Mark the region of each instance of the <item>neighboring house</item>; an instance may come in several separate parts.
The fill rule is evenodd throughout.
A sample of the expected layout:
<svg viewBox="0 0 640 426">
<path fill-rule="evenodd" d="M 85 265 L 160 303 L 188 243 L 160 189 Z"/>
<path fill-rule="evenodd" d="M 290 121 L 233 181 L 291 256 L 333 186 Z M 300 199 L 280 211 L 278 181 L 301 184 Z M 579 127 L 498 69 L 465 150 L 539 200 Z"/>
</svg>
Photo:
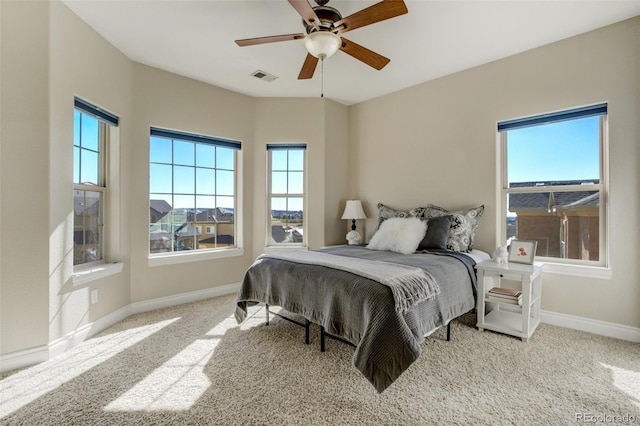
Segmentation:
<svg viewBox="0 0 640 426">
<path fill-rule="evenodd" d="M 195 226 L 192 223 L 186 222 L 174 230 L 175 251 L 190 250 L 198 249 L 198 238 L 200 235 L 199 227 Z"/>
<path fill-rule="evenodd" d="M 167 201 L 163 200 L 150 200 L 150 223 L 155 223 L 159 221 L 169 213 L 172 209 L 171 205 Z"/>
<path fill-rule="evenodd" d="M 304 212 L 301 210 L 297 211 L 277 210 L 271 210 L 272 226 L 272 231 L 270 244 L 285 243 L 303 243 L 303 228 Z"/>
<path fill-rule="evenodd" d="M 233 246 L 235 242 L 234 233 L 235 228 L 234 224 L 235 216 L 233 209 L 223 208 L 201 209 L 196 210 L 180 208 L 174 209 L 164 200 L 150 200 L 150 252 L 155 253 L 171 251 L 171 241 L 174 240 L 174 250 L 178 251 Z"/>
<path fill-rule="evenodd" d="M 536 193 L 512 194 L 509 198 L 509 212 L 517 215 L 515 236 L 520 240 L 538 241 L 536 256 L 592 260 L 599 260 L 599 191 L 561 191 Z M 536 182 L 536 186 L 561 185 L 575 185 L 597 183 L 597 179 L 588 181 Z M 525 186 L 533 186 L 529 183 L 511 183 L 512 187 Z"/>
<path fill-rule="evenodd" d="M 198 248 L 215 248 L 233 246 L 235 242 L 234 232 L 235 228 L 235 214 L 233 209 L 216 207 L 212 209 L 199 209 L 195 211 L 190 211 L 187 215 L 187 220 L 193 223 L 200 232 L 198 240 Z"/>
<path fill-rule="evenodd" d="M 171 205 L 166 200 L 151 199 L 149 205 L 150 228 L 149 245 L 150 253 L 156 253 L 170 251 L 172 237 L 170 227 L 170 215 L 168 215 L 172 209 Z"/>
<path fill-rule="evenodd" d="M 285 231 L 283 226 L 279 225 L 272 225 L 272 229 L 271 236 L 272 240 L 271 243 L 281 243 L 285 241 L 287 237 L 287 235 Z"/>
<path fill-rule="evenodd" d="M 303 243 L 303 233 L 302 229 L 287 227 L 280 225 L 272 225 L 271 240 L 270 244 L 285 243 Z"/>
<path fill-rule="evenodd" d="M 150 231 L 150 239 L 149 243 L 150 253 L 158 253 L 163 252 L 170 251 L 171 247 L 171 242 L 172 236 L 170 232 L 166 231 L 159 227 L 153 227 Z"/>
<path fill-rule="evenodd" d="M 78 264 L 95 261 L 101 259 L 100 246 L 100 233 L 102 229 L 99 222 L 100 218 L 100 207 L 99 198 L 84 197 L 84 192 L 80 191 L 82 195 L 79 195 L 74 192 L 74 230 L 73 234 L 74 246 L 74 264 Z"/>
<path fill-rule="evenodd" d="M 286 231 L 289 235 L 289 241 L 295 243 L 299 243 L 303 242 L 303 230 L 301 229 L 290 229 Z"/>
<path fill-rule="evenodd" d="M 220 235 L 207 238 L 203 238 L 199 240 L 200 248 L 210 248 L 228 246 L 233 246 L 235 243 L 233 235 L 227 234 L 218 234 Z"/>
</svg>

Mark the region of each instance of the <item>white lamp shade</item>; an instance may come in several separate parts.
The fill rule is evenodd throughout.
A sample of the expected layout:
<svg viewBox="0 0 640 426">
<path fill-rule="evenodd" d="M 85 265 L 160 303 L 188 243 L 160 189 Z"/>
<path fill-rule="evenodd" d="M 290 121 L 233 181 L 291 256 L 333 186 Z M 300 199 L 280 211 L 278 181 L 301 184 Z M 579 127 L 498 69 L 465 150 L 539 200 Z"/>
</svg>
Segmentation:
<svg viewBox="0 0 640 426">
<path fill-rule="evenodd" d="M 345 209 L 341 219 L 366 219 L 367 217 L 364 211 L 360 200 L 348 200 L 346 203 Z"/>
<path fill-rule="evenodd" d="M 310 54 L 318 58 L 328 58 L 337 52 L 341 45 L 341 41 L 340 37 L 333 33 L 328 31 L 316 31 L 306 36 L 304 40 L 305 47 Z"/>
</svg>

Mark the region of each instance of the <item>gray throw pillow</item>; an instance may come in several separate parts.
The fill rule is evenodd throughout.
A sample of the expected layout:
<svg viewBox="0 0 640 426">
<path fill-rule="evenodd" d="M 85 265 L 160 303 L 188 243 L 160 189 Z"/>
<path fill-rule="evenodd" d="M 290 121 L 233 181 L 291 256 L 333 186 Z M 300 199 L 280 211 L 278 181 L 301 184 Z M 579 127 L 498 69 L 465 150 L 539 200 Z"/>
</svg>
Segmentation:
<svg viewBox="0 0 640 426">
<path fill-rule="evenodd" d="M 426 219 L 422 218 L 427 222 L 427 230 L 425 236 L 419 245 L 417 250 L 442 249 L 447 249 L 447 245 L 449 238 L 449 232 L 452 216 L 441 216 Z"/>
</svg>

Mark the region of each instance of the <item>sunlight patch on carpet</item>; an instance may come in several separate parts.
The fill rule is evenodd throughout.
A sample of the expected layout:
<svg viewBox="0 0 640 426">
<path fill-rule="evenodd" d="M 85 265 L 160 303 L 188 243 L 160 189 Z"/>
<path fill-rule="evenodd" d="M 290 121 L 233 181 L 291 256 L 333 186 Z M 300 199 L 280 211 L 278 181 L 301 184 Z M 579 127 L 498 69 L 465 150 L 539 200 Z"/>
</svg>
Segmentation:
<svg viewBox="0 0 640 426">
<path fill-rule="evenodd" d="M 205 334 L 206 338 L 196 340 L 118 398 L 110 403 L 105 407 L 105 411 L 161 411 L 170 410 L 174 411 L 189 410 L 209 387 L 211 383 L 204 372 L 205 367 L 213 355 L 218 344 L 228 329 L 238 327 L 233 317 L 228 317 Z"/>
<path fill-rule="evenodd" d="M 0 381 L 0 418 L 8 415 L 88 371 L 167 326 L 181 319 L 178 317 L 142 327 L 133 328 L 99 337 L 89 339 L 81 345 L 66 352 L 56 357 L 8 377 Z"/>
<path fill-rule="evenodd" d="M 611 372 L 614 386 L 631 397 L 633 403 L 640 408 L 640 372 L 637 372 L 601 363 L 602 366 Z"/>
</svg>

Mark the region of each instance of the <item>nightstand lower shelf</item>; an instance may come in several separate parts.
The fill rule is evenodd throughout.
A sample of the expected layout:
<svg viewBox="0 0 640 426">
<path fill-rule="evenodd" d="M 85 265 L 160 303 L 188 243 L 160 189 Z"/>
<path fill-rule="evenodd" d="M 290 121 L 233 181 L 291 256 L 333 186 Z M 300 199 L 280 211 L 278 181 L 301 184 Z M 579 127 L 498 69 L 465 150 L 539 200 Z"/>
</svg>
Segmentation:
<svg viewBox="0 0 640 426">
<path fill-rule="evenodd" d="M 519 337 L 524 340 L 528 340 L 536 329 L 540 322 L 538 318 L 530 317 L 530 328 L 529 333 L 523 332 L 522 328 L 523 324 L 522 315 L 520 312 L 514 312 L 502 310 L 495 310 L 484 316 L 484 323 L 481 328 L 482 329 L 490 330 Z"/>
</svg>

